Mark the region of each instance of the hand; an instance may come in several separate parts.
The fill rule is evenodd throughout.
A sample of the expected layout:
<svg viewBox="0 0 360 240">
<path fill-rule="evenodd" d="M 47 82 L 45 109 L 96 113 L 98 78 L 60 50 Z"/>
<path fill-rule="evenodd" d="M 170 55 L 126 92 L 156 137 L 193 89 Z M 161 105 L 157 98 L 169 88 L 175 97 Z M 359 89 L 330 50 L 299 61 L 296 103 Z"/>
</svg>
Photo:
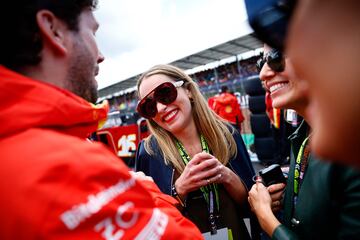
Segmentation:
<svg viewBox="0 0 360 240">
<path fill-rule="evenodd" d="M 139 172 L 129 171 L 130 175 L 133 175 L 131 176 L 138 180 L 152 181 L 153 183 L 153 178 L 149 176 L 146 176 L 143 172 L 139 171 L 137 171 Z"/>
<path fill-rule="evenodd" d="M 267 189 L 269 193 L 272 200 L 272 205 L 271 203 L 272 211 L 275 213 L 279 211 L 282 207 L 282 206 L 284 191 L 286 185 L 283 183 L 277 183 L 279 184 L 274 184 L 267 187 Z"/>
<path fill-rule="evenodd" d="M 184 170 L 174 184 L 179 195 L 183 197 L 190 192 L 198 189 L 211 183 L 225 181 L 227 174 L 225 167 L 212 155 L 205 152 L 200 152 L 202 153 L 195 154 L 193 158 L 189 162 L 186 166 Z"/>
<path fill-rule="evenodd" d="M 272 212 L 271 206 L 272 204 L 272 200 L 270 195 L 266 187 L 259 181 L 258 181 L 254 184 L 249 192 L 249 195 L 248 200 L 250 204 L 252 210 L 258 217 L 260 216 L 267 215 L 268 211 Z"/>
<path fill-rule="evenodd" d="M 280 223 L 276 218 L 273 213 L 271 208 L 272 200 L 267 188 L 260 182 L 262 181 L 257 181 L 250 190 L 248 200 L 250 204 L 252 210 L 256 215 L 259 221 L 261 228 L 270 236 L 272 236 L 275 230 L 280 224 Z"/>
</svg>

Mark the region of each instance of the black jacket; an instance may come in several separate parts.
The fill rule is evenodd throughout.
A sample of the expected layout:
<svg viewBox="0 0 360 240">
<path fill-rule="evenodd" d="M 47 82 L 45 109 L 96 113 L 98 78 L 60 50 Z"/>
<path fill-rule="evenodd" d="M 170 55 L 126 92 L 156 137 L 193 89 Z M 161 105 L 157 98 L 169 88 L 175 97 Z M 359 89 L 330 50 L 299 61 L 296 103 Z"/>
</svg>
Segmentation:
<svg viewBox="0 0 360 240">
<path fill-rule="evenodd" d="M 301 144 L 307 136 L 308 127 L 304 121 L 302 124 L 290 138 L 292 143 L 292 147 L 290 167 L 284 202 L 284 224 L 276 228 L 272 237 L 274 239 L 360 239 L 360 172 L 352 168 L 338 165 L 330 162 L 320 160 L 310 153 L 307 167 L 299 193 L 296 207 L 294 213 L 292 213 L 293 205 L 293 193 L 295 160 Z"/>
</svg>

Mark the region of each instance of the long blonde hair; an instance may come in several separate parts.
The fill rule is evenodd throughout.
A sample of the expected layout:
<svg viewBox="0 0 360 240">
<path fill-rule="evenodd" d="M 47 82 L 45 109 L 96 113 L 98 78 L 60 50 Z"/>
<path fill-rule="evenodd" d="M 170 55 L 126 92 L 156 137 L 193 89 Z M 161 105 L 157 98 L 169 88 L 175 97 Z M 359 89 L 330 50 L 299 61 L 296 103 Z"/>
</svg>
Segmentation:
<svg viewBox="0 0 360 240">
<path fill-rule="evenodd" d="M 141 75 L 137 82 L 137 88 L 139 93 L 139 88 L 143 80 L 153 75 L 162 74 L 171 77 L 174 81 L 181 80 L 185 81 L 183 87 L 190 91 L 192 98 L 192 113 L 197 130 L 204 136 L 213 155 L 222 163 L 226 165 L 231 157 L 237 155 L 237 147 L 234 139 L 229 129 L 233 129 L 224 121 L 219 117 L 209 108 L 205 99 L 201 93 L 197 85 L 183 70 L 171 65 L 156 65 Z M 160 150 L 164 157 L 164 161 L 168 164 L 172 164 L 179 173 L 183 172 L 185 165 L 181 158 L 174 140 L 174 136 L 169 132 L 158 125 L 152 119 L 148 119 L 147 122 L 152 135 L 145 139 L 145 149 L 149 154 L 153 154 L 154 152 L 151 148 L 150 140 L 153 136 L 157 140 Z"/>
</svg>

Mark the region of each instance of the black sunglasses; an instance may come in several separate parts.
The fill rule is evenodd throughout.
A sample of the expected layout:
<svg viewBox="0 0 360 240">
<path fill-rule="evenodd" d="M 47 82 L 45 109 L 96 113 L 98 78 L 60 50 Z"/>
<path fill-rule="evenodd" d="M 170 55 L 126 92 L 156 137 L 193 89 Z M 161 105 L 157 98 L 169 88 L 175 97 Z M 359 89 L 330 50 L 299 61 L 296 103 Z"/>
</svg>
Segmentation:
<svg viewBox="0 0 360 240">
<path fill-rule="evenodd" d="M 181 87 L 184 83 L 184 81 L 178 81 L 173 83 L 171 82 L 166 82 L 161 84 L 154 89 L 148 94 L 138 102 L 137 108 L 137 112 L 143 117 L 148 119 L 153 118 L 156 116 L 157 112 L 157 102 L 167 105 L 172 103 L 176 100 L 177 96 L 177 89 L 175 88 Z"/>
<path fill-rule="evenodd" d="M 284 71 L 285 67 L 285 60 L 283 54 L 279 51 L 275 49 L 272 49 L 270 52 L 266 53 L 263 57 L 258 60 L 256 65 L 257 67 L 258 72 L 260 72 L 263 67 L 266 62 L 270 68 L 271 69 L 276 72 L 280 72 Z"/>
</svg>

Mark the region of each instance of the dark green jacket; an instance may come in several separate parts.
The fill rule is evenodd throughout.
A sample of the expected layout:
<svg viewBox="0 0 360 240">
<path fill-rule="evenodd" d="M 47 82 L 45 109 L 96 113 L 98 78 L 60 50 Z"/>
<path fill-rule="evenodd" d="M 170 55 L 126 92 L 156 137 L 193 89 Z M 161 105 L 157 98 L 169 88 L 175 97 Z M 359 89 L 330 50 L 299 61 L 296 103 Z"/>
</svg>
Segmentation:
<svg viewBox="0 0 360 240">
<path fill-rule="evenodd" d="M 292 214 L 293 204 L 294 169 L 296 157 L 301 145 L 307 135 L 308 127 L 304 121 L 299 128 L 290 137 L 292 146 L 289 176 L 286 188 L 284 203 L 284 219 L 283 224 L 276 228 L 271 238 L 276 239 L 360 239 L 360 172 L 351 168 L 316 159 L 311 153 L 309 156 L 309 164 L 304 176 L 298 197 L 297 204 L 294 214 Z"/>
</svg>

